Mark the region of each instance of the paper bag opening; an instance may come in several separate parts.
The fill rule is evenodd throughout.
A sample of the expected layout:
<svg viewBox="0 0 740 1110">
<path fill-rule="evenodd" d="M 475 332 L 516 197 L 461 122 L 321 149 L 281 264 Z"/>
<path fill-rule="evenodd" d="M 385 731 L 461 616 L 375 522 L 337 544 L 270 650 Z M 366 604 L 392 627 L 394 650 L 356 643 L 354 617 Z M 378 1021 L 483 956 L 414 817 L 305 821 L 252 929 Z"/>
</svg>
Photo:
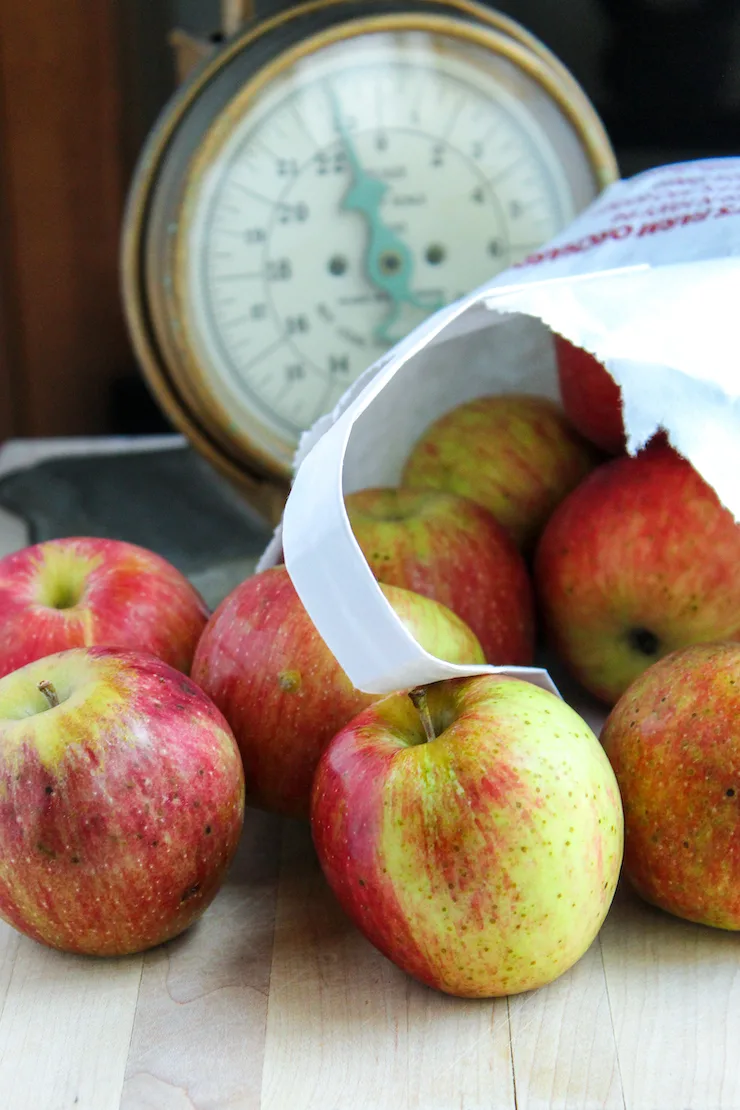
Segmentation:
<svg viewBox="0 0 740 1110">
<path fill-rule="evenodd" d="M 740 373 L 740 316 L 735 308 L 740 279 L 740 159 L 721 159 L 656 170 L 613 186 L 528 265 L 517 267 L 426 321 L 363 376 L 330 414 L 305 436 L 297 457 L 298 467 L 279 535 L 259 565 L 271 565 L 281 544 L 287 569 L 304 605 L 325 642 L 356 687 L 376 695 L 452 677 L 481 673 L 513 673 L 554 691 L 555 686 L 544 668 L 460 667 L 432 657 L 412 638 L 384 597 L 352 533 L 344 505 L 344 493 L 372 486 L 397 484 L 403 464 L 416 439 L 439 415 L 473 397 L 513 391 L 559 398 L 552 331 L 597 356 L 621 388 L 628 451 L 633 454 L 660 429 L 714 489 L 737 520 L 740 515 Z M 660 225 L 644 223 L 658 202 L 671 203 L 673 214 Z M 631 233 L 614 238 L 602 229 L 619 218 Z M 736 209 L 728 211 L 728 190 L 737 195 Z M 649 225 L 659 231 L 640 234 Z"/>
</svg>

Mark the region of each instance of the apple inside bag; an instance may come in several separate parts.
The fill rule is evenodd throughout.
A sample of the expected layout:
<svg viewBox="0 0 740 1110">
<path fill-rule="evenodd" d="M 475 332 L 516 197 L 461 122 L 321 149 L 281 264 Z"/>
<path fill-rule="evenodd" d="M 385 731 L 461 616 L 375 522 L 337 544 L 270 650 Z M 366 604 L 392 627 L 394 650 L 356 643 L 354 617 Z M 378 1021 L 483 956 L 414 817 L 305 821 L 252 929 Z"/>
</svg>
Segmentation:
<svg viewBox="0 0 740 1110">
<path fill-rule="evenodd" d="M 557 238 L 473 293 L 434 314 L 376 363 L 349 389 L 335 409 L 304 435 L 296 457 L 294 482 L 277 535 L 262 558 L 261 569 L 273 564 L 282 549 L 287 570 L 310 618 L 357 689 L 378 694 L 466 674 L 510 672 L 552 690 L 554 682 L 542 667 L 452 665 L 427 654 L 400 622 L 380 589 L 351 528 L 343 499 L 357 490 L 400 485 L 412 450 L 433 425 L 467 404 L 476 410 L 479 398 L 531 395 L 553 402 L 560 398 L 554 335 L 595 357 L 619 389 L 625 450 L 633 455 L 661 430 L 672 447 L 686 458 L 736 521 L 740 518 L 740 375 L 736 372 L 740 330 L 736 299 L 740 280 L 740 158 L 724 158 L 660 167 L 611 186 Z M 472 455 L 475 443 L 470 431 L 464 433 Z"/>
</svg>

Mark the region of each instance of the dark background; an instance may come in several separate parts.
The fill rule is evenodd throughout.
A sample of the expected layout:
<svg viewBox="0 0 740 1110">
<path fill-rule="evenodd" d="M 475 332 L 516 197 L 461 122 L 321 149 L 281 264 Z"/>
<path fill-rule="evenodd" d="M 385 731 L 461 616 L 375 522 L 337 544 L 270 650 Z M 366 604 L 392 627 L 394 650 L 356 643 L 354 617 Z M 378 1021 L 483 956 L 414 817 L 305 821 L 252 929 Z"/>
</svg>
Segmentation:
<svg viewBox="0 0 740 1110">
<path fill-rule="evenodd" d="M 555 52 L 579 80 L 603 117 L 621 162 L 623 175 L 671 159 L 740 151 L 740 4 L 735 0 L 503 0 L 492 6 L 522 23 Z M 170 4 L 150 4 L 147 19 L 157 18 L 161 30 L 164 23 L 207 36 L 219 25 L 219 4 L 213 0 L 170 0 Z M 157 87 L 150 85 L 144 112 L 157 112 L 157 99 L 167 94 L 161 68 Z M 279 9 L 274 0 L 258 0 L 257 11 L 262 16 Z"/>
</svg>

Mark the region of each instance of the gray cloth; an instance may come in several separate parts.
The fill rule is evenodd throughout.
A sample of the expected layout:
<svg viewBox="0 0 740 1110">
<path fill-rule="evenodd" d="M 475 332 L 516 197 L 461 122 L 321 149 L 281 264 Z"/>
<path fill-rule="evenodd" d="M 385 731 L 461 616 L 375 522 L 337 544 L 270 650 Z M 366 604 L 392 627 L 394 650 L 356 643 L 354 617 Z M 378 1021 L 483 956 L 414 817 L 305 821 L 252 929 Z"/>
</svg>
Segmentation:
<svg viewBox="0 0 740 1110">
<path fill-rule="evenodd" d="M 27 522 L 31 543 L 74 535 L 123 539 L 157 552 L 189 577 L 212 608 L 236 585 L 253 572 L 256 561 L 270 538 L 269 529 L 231 486 L 222 479 L 188 446 L 159 451 L 51 459 L 0 478 L 0 506 Z"/>
</svg>

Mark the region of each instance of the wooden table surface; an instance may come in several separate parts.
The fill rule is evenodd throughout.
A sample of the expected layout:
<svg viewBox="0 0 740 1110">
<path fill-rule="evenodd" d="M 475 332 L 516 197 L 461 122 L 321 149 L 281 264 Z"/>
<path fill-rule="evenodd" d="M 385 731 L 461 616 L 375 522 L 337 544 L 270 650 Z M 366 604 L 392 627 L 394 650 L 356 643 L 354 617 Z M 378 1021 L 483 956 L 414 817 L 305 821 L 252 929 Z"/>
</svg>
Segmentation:
<svg viewBox="0 0 740 1110">
<path fill-rule="evenodd" d="M 733 935 L 685 923 L 644 905 L 623 885 L 597 940 L 578 964 L 553 984 L 531 994 L 493 1001 L 465 1001 L 443 996 L 412 981 L 376 952 L 341 914 L 318 869 L 307 826 L 249 810 L 240 849 L 225 886 L 202 920 L 176 941 L 143 955 L 114 961 L 74 957 L 45 949 L 0 923 L 0 1110 L 415 1110 L 740 1110 L 740 984 L 738 939 Z M 5 522 L 6 545 L 18 545 L 19 533 Z"/>
<path fill-rule="evenodd" d="M 239 854 L 226 884 L 202 920 L 179 939 L 141 956 L 110 961 L 76 957 L 49 951 L 0 924 L 0 1106 L 5 1110 L 372 1110 L 510 1110 L 601 1108 L 636 1110 L 736 1110 L 740 1105 L 740 980 L 736 937 L 675 920 L 643 905 L 625 889 L 620 892 L 598 939 L 573 970 L 535 993 L 494 1001 L 461 1001 L 432 991 L 407 978 L 365 941 L 338 909 L 317 866 L 307 827 L 249 811 Z"/>
</svg>

